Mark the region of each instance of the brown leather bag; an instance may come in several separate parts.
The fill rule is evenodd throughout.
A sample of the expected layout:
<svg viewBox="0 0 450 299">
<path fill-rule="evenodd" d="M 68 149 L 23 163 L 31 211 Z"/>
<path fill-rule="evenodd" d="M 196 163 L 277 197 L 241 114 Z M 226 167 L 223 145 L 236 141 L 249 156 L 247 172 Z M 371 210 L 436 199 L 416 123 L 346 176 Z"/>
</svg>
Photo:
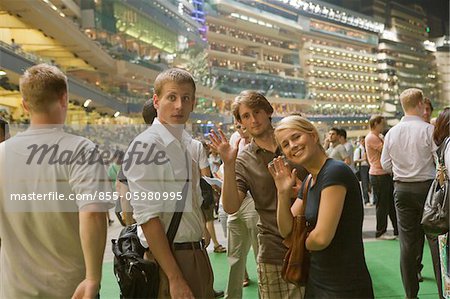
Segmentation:
<svg viewBox="0 0 450 299">
<path fill-rule="evenodd" d="M 306 285 L 309 271 L 310 261 L 310 256 L 305 244 L 308 232 L 305 216 L 305 211 L 307 200 L 307 196 L 309 184 L 312 177 L 310 174 L 305 181 L 303 192 L 303 204 L 299 215 L 294 217 L 292 230 L 288 237 L 282 243 L 289 248 L 285 256 L 282 269 L 282 278 L 287 282 L 300 286 Z"/>
</svg>

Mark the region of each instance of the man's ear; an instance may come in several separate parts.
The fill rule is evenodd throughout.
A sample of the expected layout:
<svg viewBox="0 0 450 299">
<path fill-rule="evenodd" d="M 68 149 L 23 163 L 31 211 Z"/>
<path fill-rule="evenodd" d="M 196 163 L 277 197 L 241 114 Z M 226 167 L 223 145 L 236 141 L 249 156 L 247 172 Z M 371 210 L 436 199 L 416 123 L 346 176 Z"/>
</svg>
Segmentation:
<svg viewBox="0 0 450 299">
<path fill-rule="evenodd" d="M 25 111 L 29 113 L 30 113 L 30 109 L 29 109 L 28 105 L 24 99 L 22 99 L 22 105 Z"/>
<path fill-rule="evenodd" d="M 196 97 L 194 96 L 192 103 L 192 107 L 191 112 L 195 109 L 196 103 Z"/>
<path fill-rule="evenodd" d="M 67 92 L 64 92 L 61 97 L 59 101 L 60 101 L 61 108 L 62 107 L 66 109 L 68 108 L 68 96 Z"/>
<path fill-rule="evenodd" d="M 153 104 L 156 110 L 157 109 L 158 111 L 159 107 L 159 104 L 160 100 L 157 95 L 158 94 L 153 94 Z"/>
</svg>

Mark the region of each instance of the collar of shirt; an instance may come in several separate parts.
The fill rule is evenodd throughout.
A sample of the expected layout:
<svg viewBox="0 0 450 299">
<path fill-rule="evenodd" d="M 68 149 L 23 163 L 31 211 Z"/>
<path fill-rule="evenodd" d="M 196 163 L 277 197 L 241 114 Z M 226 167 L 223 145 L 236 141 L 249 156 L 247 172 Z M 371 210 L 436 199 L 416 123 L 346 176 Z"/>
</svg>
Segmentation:
<svg viewBox="0 0 450 299">
<path fill-rule="evenodd" d="M 260 151 L 267 152 L 272 152 L 266 149 L 262 148 L 256 143 L 254 138 L 252 138 L 250 145 L 250 150 L 256 154 L 262 152 Z M 276 156 L 282 155 L 282 152 L 279 146 L 277 146 L 277 148 L 274 154 L 278 155 Z"/>
<path fill-rule="evenodd" d="M 157 130 L 165 146 L 167 147 L 172 143 L 177 143 L 181 145 L 183 149 L 190 148 L 187 146 L 191 143 L 192 139 L 190 135 L 183 129 L 182 136 L 181 140 L 179 140 L 161 123 L 158 118 L 155 118 L 153 125 L 157 125 Z"/>
<path fill-rule="evenodd" d="M 422 118 L 418 116 L 414 115 L 406 115 L 402 117 L 401 122 L 419 121 L 420 121 L 424 122 Z"/>
</svg>

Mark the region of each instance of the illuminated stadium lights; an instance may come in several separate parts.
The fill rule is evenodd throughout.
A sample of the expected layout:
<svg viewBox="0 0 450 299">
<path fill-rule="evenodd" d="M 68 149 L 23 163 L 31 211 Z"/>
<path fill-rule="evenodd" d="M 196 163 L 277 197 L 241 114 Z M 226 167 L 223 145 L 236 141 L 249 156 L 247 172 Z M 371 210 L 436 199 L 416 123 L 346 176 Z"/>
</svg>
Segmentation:
<svg viewBox="0 0 450 299">
<path fill-rule="evenodd" d="M 45 3 L 53 10 L 58 13 L 61 17 L 66 17 L 66 15 L 60 10 L 49 0 L 41 0 Z"/>
<path fill-rule="evenodd" d="M 352 102 L 357 99 L 357 100 L 367 102 L 376 102 L 381 97 L 377 96 L 372 96 L 349 94 L 338 94 L 332 93 L 334 94 L 326 93 L 327 94 L 322 93 L 316 94 L 318 93 L 311 92 L 310 95 L 311 98 L 316 99 L 329 100 L 333 100 L 341 102 L 345 99 L 349 102 Z"/>
<path fill-rule="evenodd" d="M 83 107 L 87 108 L 90 104 L 92 101 L 91 99 L 88 99 L 84 102 Z"/>
<path fill-rule="evenodd" d="M 324 60 L 311 58 L 307 60 L 307 65 L 313 64 L 314 66 L 327 67 L 340 69 L 347 70 L 360 71 L 365 70 L 374 72 L 378 69 L 375 67 L 369 67 L 361 65 L 353 64 L 348 64 L 344 67 L 338 67 L 342 65 L 338 62 L 335 62 L 331 60 Z"/>
<path fill-rule="evenodd" d="M 349 25 L 377 33 L 383 32 L 384 28 L 384 24 L 357 16 L 350 15 L 350 13 L 344 12 L 322 5 L 313 3 L 314 2 L 299 0 L 277 0 L 291 6 L 298 10 L 303 11 L 307 13 L 319 16 L 332 20 L 336 21 L 343 24 Z"/>
<path fill-rule="evenodd" d="M 317 47 L 309 47 L 309 50 L 314 54 L 320 53 L 322 52 L 326 54 L 329 53 L 329 55 L 323 55 L 327 57 L 333 57 L 334 59 L 334 55 L 339 56 L 351 58 L 358 59 L 365 63 L 366 63 L 368 59 L 369 61 L 376 62 L 377 58 L 373 55 L 367 56 L 369 55 L 358 55 L 347 52 L 341 51 L 335 50 L 337 51 L 329 50 L 325 49 L 327 48 L 321 48 L 321 46 L 317 45 L 315 46 Z"/>
<path fill-rule="evenodd" d="M 353 84 L 329 82 L 328 81 L 324 82 L 320 81 L 319 82 L 313 81 L 309 83 L 309 87 L 312 88 L 316 87 L 334 90 L 349 90 L 349 89 L 357 91 L 360 90 L 365 91 L 369 93 L 375 93 L 379 90 L 379 86 L 366 85 L 362 84 Z"/>
<path fill-rule="evenodd" d="M 231 13 L 230 16 L 234 18 L 243 20 L 251 23 L 270 28 L 274 28 L 274 25 L 271 24 L 257 19 L 236 13 Z"/>
</svg>

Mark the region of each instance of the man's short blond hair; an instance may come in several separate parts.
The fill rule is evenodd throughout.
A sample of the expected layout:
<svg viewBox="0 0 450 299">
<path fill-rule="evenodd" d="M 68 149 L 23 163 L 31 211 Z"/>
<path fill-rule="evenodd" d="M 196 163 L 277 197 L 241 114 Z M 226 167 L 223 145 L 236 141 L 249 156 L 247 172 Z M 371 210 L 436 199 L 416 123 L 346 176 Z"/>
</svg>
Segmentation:
<svg viewBox="0 0 450 299">
<path fill-rule="evenodd" d="M 154 93 L 160 98 L 162 91 L 165 84 L 169 82 L 173 82 L 177 84 L 190 84 L 192 87 L 194 92 L 193 96 L 195 96 L 196 89 L 196 85 L 194 79 L 191 74 L 187 71 L 182 69 L 177 68 L 174 68 L 163 71 L 156 77 L 154 84 Z"/>
<path fill-rule="evenodd" d="M 404 111 L 408 111 L 417 107 L 419 103 L 424 101 L 423 94 L 423 93 L 420 89 L 414 88 L 410 88 L 405 90 L 400 94 L 400 99 L 402 107 Z"/>
<path fill-rule="evenodd" d="M 67 78 L 63 72 L 56 67 L 48 64 L 38 64 L 27 69 L 21 77 L 20 80 L 20 90 L 23 99 L 26 103 L 30 111 L 40 113 L 49 111 L 49 107 L 54 103 L 61 99 L 62 96 L 67 93 Z"/>
</svg>

